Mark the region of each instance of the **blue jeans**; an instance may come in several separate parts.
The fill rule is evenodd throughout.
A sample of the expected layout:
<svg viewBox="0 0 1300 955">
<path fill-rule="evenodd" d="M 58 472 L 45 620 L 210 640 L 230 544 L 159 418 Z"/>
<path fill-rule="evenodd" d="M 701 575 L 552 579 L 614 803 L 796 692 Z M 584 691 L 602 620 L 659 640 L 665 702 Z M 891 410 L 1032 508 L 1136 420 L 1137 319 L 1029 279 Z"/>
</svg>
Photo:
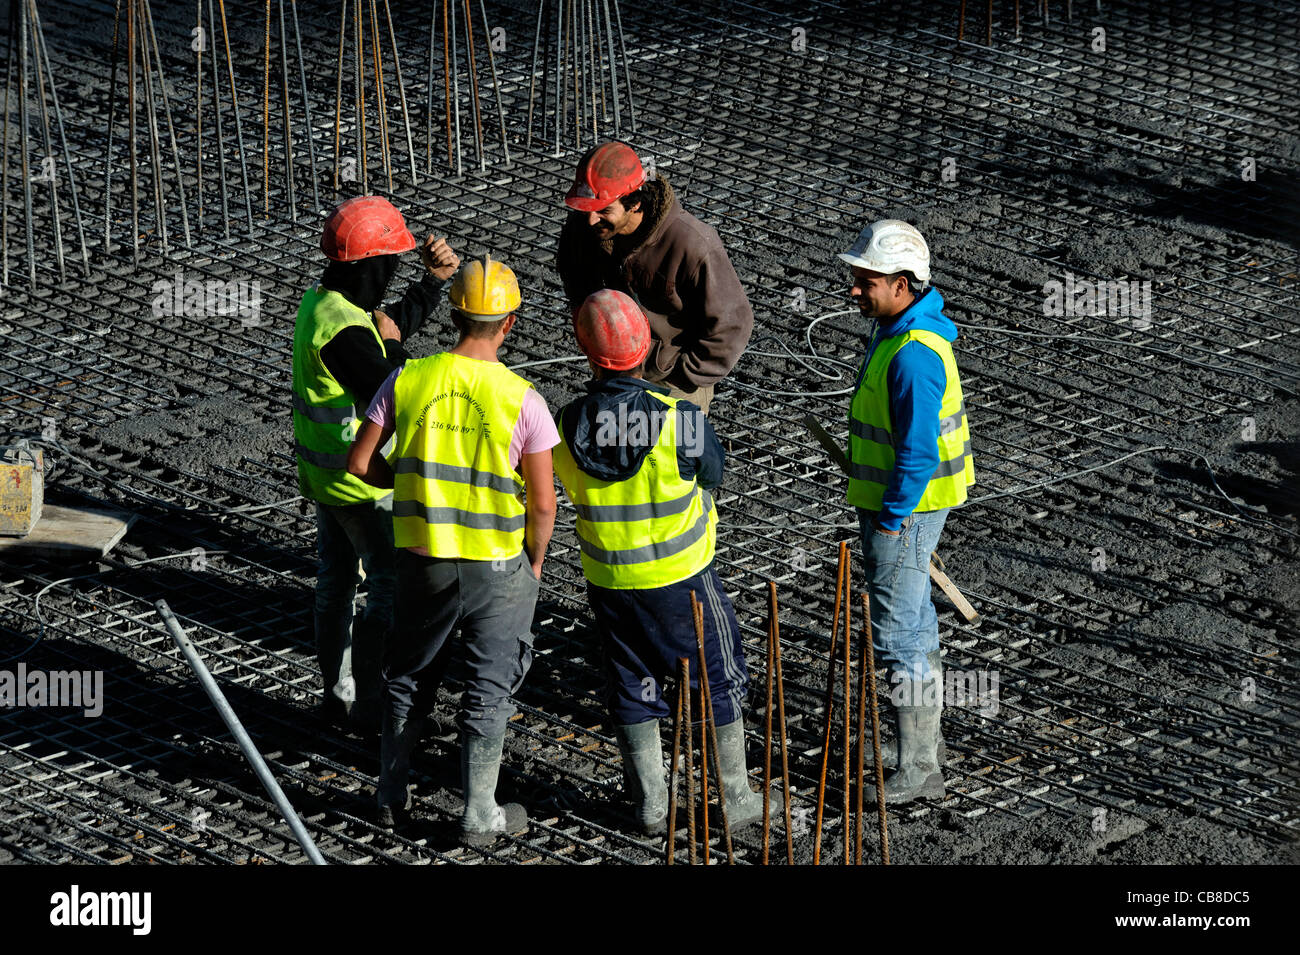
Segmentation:
<svg viewBox="0 0 1300 955">
<path fill-rule="evenodd" d="M 857 509 L 868 583 L 873 641 L 878 659 L 890 667 L 892 679 L 925 680 L 931 676 L 926 654 L 939 650 L 937 614 L 931 599 L 930 556 L 935 549 L 949 512 L 950 508 L 929 512 L 913 512 L 898 535 L 889 535 L 875 528 L 876 512 Z"/>
<path fill-rule="evenodd" d="M 357 701 L 377 705 L 380 688 L 379 666 L 382 643 L 392 621 L 396 573 L 391 494 L 377 501 L 344 506 L 316 504 L 317 538 L 319 564 L 316 578 L 314 623 L 317 657 L 322 677 L 326 703 L 344 704 L 348 708 Z M 360 579 L 358 561 L 365 567 L 367 594 L 365 611 L 354 628 L 355 596 Z"/>
</svg>

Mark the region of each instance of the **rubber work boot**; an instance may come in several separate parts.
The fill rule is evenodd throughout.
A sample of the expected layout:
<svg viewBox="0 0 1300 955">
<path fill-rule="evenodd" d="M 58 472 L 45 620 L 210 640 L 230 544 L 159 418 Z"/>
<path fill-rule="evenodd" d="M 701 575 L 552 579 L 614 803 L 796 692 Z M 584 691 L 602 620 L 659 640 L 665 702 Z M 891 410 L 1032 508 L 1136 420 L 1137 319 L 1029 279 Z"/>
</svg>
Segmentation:
<svg viewBox="0 0 1300 955">
<path fill-rule="evenodd" d="M 462 844 L 476 848 L 490 846 L 502 834 L 521 834 L 527 830 L 528 818 L 523 806 L 513 803 L 499 806 L 495 800 L 495 791 L 498 779 L 505 734 L 490 738 L 462 732 L 461 737 L 462 778 L 465 798 L 460 840 Z"/>
<path fill-rule="evenodd" d="M 659 723 L 658 719 L 636 724 L 615 726 L 616 738 L 623 760 L 625 791 L 635 804 L 636 817 L 642 831 L 647 835 L 660 835 L 666 831 L 668 796 Z"/>
<path fill-rule="evenodd" d="M 924 701 L 932 705 L 900 705 L 894 707 L 900 757 L 899 766 L 884 783 L 886 805 L 902 805 L 920 798 L 943 798 L 946 792 L 937 756 L 942 706 L 940 691 L 941 680 L 933 679 L 919 682 L 905 680 L 900 683 L 898 690 L 903 700 Z M 864 791 L 865 800 L 874 805 L 876 801 L 874 787 Z"/>
<path fill-rule="evenodd" d="M 738 719 L 728 725 L 717 727 L 717 760 L 725 793 L 725 805 L 727 821 L 732 831 L 762 819 L 763 811 L 763 795 L 750 788 L 745 756 L 745 746 L 743 720 Z M 773 790 L 769 800 L 769 818 L 778 819 L 783 812 L 783 800 L 781 794 Z"/>
<path fill-rule="evenodd" d="M 890 770 L 896 769 L 898 764 L 898 742 L 896 738 L 881 740 L 881 761 L 883 768 Z M 927 654 L 927 660 L 931 669 L 933 676 L 939 679 L 939 686 L 943 688 L 941 653 L 937 650 Z M 940 767 L 945 766 L 947 753 L 945 743 L 940 731 L 937 749 L 937 760 Z M 864 749 L 864 766 L 874 769 L 874 757 L 871 746 L 867 745 Z"/>
<path fill-rule="evenodd" d="M 419 741 L 424 724 L 424 720 L 393 717 L 386 714 L 381 739 L 381 762 L 378 792 L 378 819 L 380 826 L 391 828 L 408 820 L 412 802 L 409 790 L 409 770 L 411 754 Z"/>
</svg>

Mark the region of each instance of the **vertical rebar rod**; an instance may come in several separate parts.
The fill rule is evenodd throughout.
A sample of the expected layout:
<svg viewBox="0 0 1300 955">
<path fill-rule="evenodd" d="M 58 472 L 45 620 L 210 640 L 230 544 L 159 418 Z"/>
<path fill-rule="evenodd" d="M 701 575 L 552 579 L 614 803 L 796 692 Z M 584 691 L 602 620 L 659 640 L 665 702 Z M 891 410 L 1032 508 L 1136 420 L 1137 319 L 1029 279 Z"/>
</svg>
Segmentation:
<svg viewBox="0 0 1300 955">
<path fill-rule="evenodd" d="M 182 224 L 187 248 L 191 245 L 191 238 L 188 214 L 188 203 L 183 181 L 179 151 L 163 67 L 151 10 L 148 0 L 145 0 L 144 9 L 149 38 L 157 65 L 160 94 L 163 105 L 163 113 L 167 127 L 180 202 Z"/>
<path fill-rule="evenodd" d="M 550 79 L 552 62 L 548 45 L 542 47 L 542 76 L 540 86 L 541 108 L 541 134 L 540 139 L 544 142 L 548 140 L 547 124 L 549 115 L 548 100 L 550 93 Z M 546 44 L 550 34 L 551 23 L 553 16 L 554 4 L 539 0 L 544 5 L 545 13 L 545 19 L 541 31 L 539 42 Z"/>
<path fill-rule="evenodd" d="M 426 174 L 431 177 L 433 173 L 432 164 L 434 65 L 437 12 L 436 4 L 430 3 L 430 13 L 429 36 L 426 76 L 426 105 L 425 114 L 426 118 L 425 129 L 426 151 Z"/>
<path fill-rule="evenodd" d="M 966 0 L 960 0 L 959 11 L 959 23 L 957 37 L 959 42 L 963 39 L 966 8 Z"/>
<path fill-rule="evenodd" d="M 621 138 L 621 124 L 618 91 L 617 86 L 617 67 L 615 58 L 613 26 L 611 22 L 609 0 L 601 0 L 603 5 L 610 78 L 612 108 L 615 140 Z"/>
<path fill-rule="evenodd" d="M 474 124 L 474 140 L 480 172 L 485 171 L 485 163 L 480 101 L 472 23 L 472 9 L 469 0 L 464 0 L 465 24 L 468 77 L 472 117 Z"/>
<path fill-rule="evenodd" d="M 792 793 L 788 760 L 788 747 L 779 621 L 779 611 L 775 582 L 769 582 L 770 615 L 772 620 L 777 707 L 782 763 L 785 833 L 788 865 L 794 865 L 792 813 Z"/>
<path fill-rule="evenodd" d="M 851 786 L 851 706 L 851 587 L 846 576 L 844 616 L 843 667 L 843 686 L 844 700 L 842 726 L 843 750 L 843 807 L 842 818 L 843 840 L 843 853 L 842 864 L 846 865 L 850 864 L 851 841 Z"/>
<path fill-rule="evenodd" d="M 771 768 L 772 756 L 774 687 L 774 672 L 773 620 L 770 606 L 767 632 L 765 670 L 765 721 L 764 744 L 763 805 L 761 865 L 769 865 Z M 769 593 L 773 592 L 774 582 L 769 581 Z"/>
<path fill-rule="evenodd" d="M 202 0 L 196 0 L 196 38 L 198 42 L 196 53 L 196 111 L 195 120 L 196 142 L 196 156 L 197 230 L 202 233 L 204 213 L 203 173 L 203 127 L 202 123 L 203 97 L 202 54 L 206 41 L 202 20 Z"/>
<path fill-rule="evenodd" d="M 223 41 L 226 56 L 227 76 L 231 93 L 232 113 L 235 126 L 237 145 L 244 191 L 244 202 L 248 229 L 251 235 L 253 227 L 251 192 L 247 169 L 247 163 L 238 102 L 237 91 L 230 44 L 228 23 L 224 6 L 224 0 L 217 0 L 221 18 Z"/>
<path fill-rule="evenodd" d="M 322 865 L 326 863 L 298 814 L 294 809 L 247 732 L 188 636 L 182 628 L 165 600 L 157 600 L 155 608 L 165 627 L 198 679 L 201 686 L 212 702 L 259 780 L 281 813 L 295 838 L 312 864 Z"/>
<path fill-rule="evenodd" d="M 105 201 L 104 224 L 104 250 L 107 254 L 111 248 L 111 219 L 112 193 L 111 186 L 113 162 L 112 154 L 119 60 L 118 56 L 122 0 L 116 0 L 114 19 L 114 27 L 112 53 L 112 64 L 110 74 L 108 131 L 108 141 L 105 157 L 105 184 L 104 191 Z"/>
<path fill-rule="evenodd" d="M 866 593 L 862 594 L 865 635 L 872 727 L 879 828 L 882 851 L 882 864 L 890 864 L 888 840 L 887 818 L 881 748 L 879 710 L 875 669 L 873 636 L 870 615 L 869 597 Z"/>
<path fill-rule="evenodd" d="M 533 125 L 535 98 L 537 82 L 537 64 L 540 52 L 543 15 L 547 0 L 538 0 L 534 45 L 530 71 L 529 102 L 527 122 L 526 147 L 530 148 L 533 136 Z"/>
<path fill-rule="evenodd" d="M 448 11 L 451 0 L 443 0 L 443 41 L 444 63 L 444 100 L 446 119 L 447 159 L 449 170 L 453 164 L 451 79 L 452 71 L 450 58 L 451 40 L 449 30 Z"/>
<path fill-rule="evenodd" d="M 831 740 L 833 723 L 836 652 L 838 641 L 840 616 L 844 591 L 847 566 L 847 542 L 841 541 L 840 546 L 833 620 L 827 670 L 827 687 L 825 699 L 825 726 L 823 736 L 823 748 L 818 787 L 814 844 L 814 865 L 820 865 L 820 856 L 825 794 L 830 758 Z"/>
<path fill-rule="evenodd" d="M 576 21 L 576 5 L 575 0 L 568 0 L 569 31 L 566 40 L 566 54 L 570 56 L 573 75 L 573 91 L 575 134 L 575 148 L 581 151 L 582 145 L 581 129 L 582 109 L 582 101 L 579 88 L 579 74 L 581 67 L 581 60 L 578 43 L 578 35 L 579 25 Z"/>
<path fill-rule="evenodd" d="M 362 30 L 362 0 L 354 0 L 354 23 L 355 77 L 354 100 L 356 119 L 356 144 L 358 168 L 357 173 L 363 194 L 368 193 L 367 138 L 365 108 L 364 69 L 363 61 L 364 53 L 364 44 Z"/>
<path fill-rule="evenodd" d="M 129 123 L 128 130 L 129 150 L 131 170 L 133 263 L 139 266 L 138 165 L 138 150 L 136 140 L 136 96 L 135 63 L 135 0 L 128 0 L 127 17 L 127 54 L 129 58 L 128 75 Z"/>
<path fill-rule="evenodd" d="M 702 814 L 701 825 L 703 837 L 702 864 L 707 867 L 710 863 L 711 835 L 709 823 L 709 753 L 707 729 L 708 725 L 706 697 L 708 676 L 703 649 L 701 629 L 701 622 L 696 613 L 697 602 L 694 591 L 691 591 L 692 615 L 696 631 L 701 668 L 696 678 L 699 685 L 699 728 L 701 807 Z"/>
<path fill-rule="evenodd" d="M 307 135 L 307 142 L 314 209 L 319 210 L 320 206 L 315 139 L 308 89 L 305 72 L 305 65 L 301 41 L 301 30 L 296 7 L 297 0 L 290 0 L 301 91 Z"/>
<path fill-rule="evenodd" d="M 593 144 L 599 140 L 599 123 L 601 119 L 598 109 L 598 90 L 603 87 L 597 76 L 597 52 L 599 47 L 594 20 L 594 10 L 591 0 L 583 0 L 585 15 L 584 38 L 587 48 L 588 76 L 588 90 L 591 101 L 592 134 Z"/>
<path fill-rule="evenodd" d="M 669 804 L 667 825 L 666 862 L 669 866 L 675 864 L 675 840 L 676 834 L 678 801 L 677 797 L 679 764 L 684 716 L 685 695 L 689 695 L 689 658 L 679 657 L 678 664 L 677 695 L 674 710 L 673 744 L 669 778 Z"/>
<path fill-rule="evenodd" d="M 726 798 L 724 780 L 721 770 L 717 736 L 717 728 L 712 703 L 710 682 L 704 643 L 704 634 L 702 608 L 693 590 L 691 595 L 698 650 L 701 662 L 700 682 L 703 705 L 703 715 L 708 730 L 709 744 L 713 757 L 717 783 L 719 811 L 722 817 L 725 843 L 729 865 L 734 865 L 734 851 L 728 814 L 726 808 Z M 741 727 L 741 744 L 743 753 L 743 721 Z"/>
<path fill-rule="evenodd" d="M 9 274 L 8 247 L 8 215 L 9 201 L 8 196 L 9 116 L 11 87 L 13 79 L 14 44 L 15 33 L 14 11 L 11 6 L 9 14 L 6 49 L 6 70 L 2 145 L 0 149 L 2 153 L 2 168 L 0 168 L 0 264 L 0 284 L 7 285 Z"/>
<path fill-rule="evenodd" d="M 987 17 L 986 44 L 991 46 L 992 42 L 993 20 L 993 0 L 988 0 L 987 9 Z"/>
<path fill-rule="evenodd" d="M 32 11 L 36 35 L 40 48 L 40 58 L 43 62 L 50 89 L 50 98 L 56 122 L 65 169 L 68 179 L 71 202 L 80 245 L 84 273 L 88 278 L 90 274 L 88 247 L 79 198 L 79 191 L 74 175 L 61 106 L 58 97 L 48 50 L 39 16 L 39 11 L 33 0 Z"/>
<path fill-rule="evenodd" d="M 555 106 L 556 110 L 554 130 L 555 134 L 555 157 L 561 156 L 561 128 L 566 107 L 567 88 L 563 81 L 565 73 L 565 47 L 563 42 L 564 30 L 564 14 L 566 0 L 555 0 L 556 15 L 556 71 Z"/>
<path fill-rule="evenodd" d="M 683 711 L 683 722 L 686 745 L 686 757 L 685 774 L 686 783 L 689 862 L 693 866 L 697 863 L 694 767 L 693 732 L 689 664 L 689 658 L 684 657 L 680 660 L 684 663 L 683 678 L 679 691 L 684 696 Z"/>
<path fill-rule="evenodd" d="M 219 75 L 217 57 L 214 49 L 209 57 L 212 76 L 214 120 L 217 150 L 219 182 L 219 193 L 221 208 L 221 219 L 225 238 L 230 239 L 230 228 L 224 147 L 224 137 L 218 81 Z M 215 42 L 215 17 L 213 0 L 207 0 L 208 18 L 208 32 L 209 42 Z"/>
<path fill-rule="evenodd" d="M 41 139 L 46 153 L 42 161 L 42 178 L 48 182 L 50 193 L 50 209 L 55 242 L 56 262 L 61 283 L 66 281 L 66 266 L 62 235 L 62 223 L 58 199 L 57 176 L 54 169 L 53 142 L 50 130 L 49 113 L 42 70 L 40 36 L 34 0 L 17 0 L 26 5 L 34 61 L 33 70 L 41 122 Z"/>
<path fill-rule="evenodd" d="M 148 34 L 147 0 L 135 0 L 139 5 L 140 28 L 139 33 L 145 97 L 146 127 L 149 131 L 150 151 L 155 209 L 155 222 L 163 253 L 168 253 L 169 247 L 167 221 L 163 187 L 162 150 L 157 121 L 158 112 L 154 98 Z"/>
<path fill-rule="evenodd" d="M 488 40 L 487 45 L 488 60 L 493 87 L 504 161 L 508 168 L 511 164 L 511 160 L 506 132 L 500 85 L 495 65 L 495 60 L 487 18 L 486 8 L 483 0 L 478 0 L 483 24 L 484 33 Z"/>
<path fill-rule="evenodd" d="M 855 791 L 856 795 L 854 836 L 855 842 L 854 865 L 862 865 L 863 819 L 864 796 L 863 789 L 864 781 L 865 727 L 868 653 L 864 644 L 859 646 L 858 705 L 856 732 L 856 744 Z M 863 594 L 863 609 L 866 614 L 866 595 Z M 864 641 L 868 626 L 864 623 Z"/>
<path fill-rule="evenodd" d="M 413 182 L 419 184 L 410 119 L 400 64 L 399 52 L 397 47 L 389 0 L 383 0 L 385 15 L 392 52 L 395 79 L 398 89 L 408 149 L 408 160 Z"/>
<path fill-rule="evenodd" d="M 265 0 L 264 6 L 265 16 L 263 123 L 263 182 L 264 218 L 269 214 L 269 109 L 270 87 L 270 53 L 271 31 L 271 0 Z"/>
<path fill-rule="evenodd" d="M 285 0 L 277 0 L 278 10 L 283 112 L 283 135 L 285 154 L 285 179 L 287 190 L 286 198 L 289 205 L 292 222 L 297 223 L 296 194 L 296 185 L 294 179 L 294 165 L 292 147 L 292 124 L 289 95 L 288 49 L 284 10 Z"/>
<path fill-rule="evenodd" d="M 627 92 L 629 120 L 632 134 L 635 135 L 637 131 L 636 118 L 633 95 L 624 34 L 621 19 L 621 12 L 617 0 L 611 0 L 616 21 L 620 55 L 623 65 L 625 88 Z"/>
<path fill-rule="evenodd" d="M 348 25 L 348 0 L 342 0 L 339 31 L 339 42 L 336 75 L 336 105 L 334 131 L 334 157 L 332 183 L 336 196 L 339 190 L 341 156 L 342 84 L 345 65 L 346 38 Z"/>
<path fill-rule="evenodd" d="M 452 111 L 454 131 L 455 159 L 455 169 L 458 177 L 463 175 L 463 165 L 460 132 L 459 87 L 459 70 L 458 53 L 456 43 L 456 0 L 450 0 L 449 6 L 451 15 L 450 24 L 450 53 L 452 84 Z"/>
<path fill-rule="evenodd" d="M 374 66 L 376 86 L 376 106 L 380 119 L 380 138 L 381 156 L 389 193 L 393 191 L 390 141 L 387 118 L 386 91 L 383 75 L 376 0 L 370 0 L 370 23 L 371 47 Z"/>
</svg>

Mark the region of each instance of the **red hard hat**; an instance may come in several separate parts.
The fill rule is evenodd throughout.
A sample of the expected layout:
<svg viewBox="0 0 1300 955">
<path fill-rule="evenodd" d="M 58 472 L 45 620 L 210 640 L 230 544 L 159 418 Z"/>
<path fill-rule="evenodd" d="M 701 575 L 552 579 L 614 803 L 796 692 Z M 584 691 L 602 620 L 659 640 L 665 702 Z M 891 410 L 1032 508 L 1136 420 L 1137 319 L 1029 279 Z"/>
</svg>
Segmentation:
<svg viewBox="0 0 1300 955">
<path fill-rule="evenodd" d="M 378 196 L 361 196 L 344 201 L 335 209 L 326 222 L 321 239 L 321 249 L 332 260 L 344 262 L 355 261 L 373 256 L 406 252 L 416 248 L 416 239 L 407 229 L 403 216 L 388 200 Z"/>
<path fill-rule="evenodd" d="M 573 186 L 565 198 L 566 205 L 575 210 L 586 212 L 600 211 L 612 202 L 636 190 L 646 182 L 646 175 L 638 156 L 627 144 L 615 141 L 602 144 L 587 152 L 578 165 Z"/>
<path fill-rule="evenodd" d="M 651 331 L 645 315 L 635 301 L 629 295 L 616 290 L 604 289 L 591 294 L 580 307 L 574 320 L 575 332 L 581 349 L 594 364 L 607 369 L 619 371 L 637 367 L 645 358 L 651 345 Z"/>
</svg>

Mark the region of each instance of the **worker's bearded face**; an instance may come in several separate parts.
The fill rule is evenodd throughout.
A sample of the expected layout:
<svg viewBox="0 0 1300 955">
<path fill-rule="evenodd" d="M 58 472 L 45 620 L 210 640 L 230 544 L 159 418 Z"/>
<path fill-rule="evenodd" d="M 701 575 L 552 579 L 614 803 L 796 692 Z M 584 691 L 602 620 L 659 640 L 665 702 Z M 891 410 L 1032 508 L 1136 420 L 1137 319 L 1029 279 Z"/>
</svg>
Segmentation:
<svg viewBox="0 0 1300 955">
<path fill-rule="evenodd" d="M 588 213 L 588 225 L 599 239 L 606 240 L 615 235 L 629 235 L 640 225 L 641 215 L 639 203 L 631 210 L 626 209 L 620 200 L 615 200 L 608 206 L 601 210 Z"/>
</svg>

